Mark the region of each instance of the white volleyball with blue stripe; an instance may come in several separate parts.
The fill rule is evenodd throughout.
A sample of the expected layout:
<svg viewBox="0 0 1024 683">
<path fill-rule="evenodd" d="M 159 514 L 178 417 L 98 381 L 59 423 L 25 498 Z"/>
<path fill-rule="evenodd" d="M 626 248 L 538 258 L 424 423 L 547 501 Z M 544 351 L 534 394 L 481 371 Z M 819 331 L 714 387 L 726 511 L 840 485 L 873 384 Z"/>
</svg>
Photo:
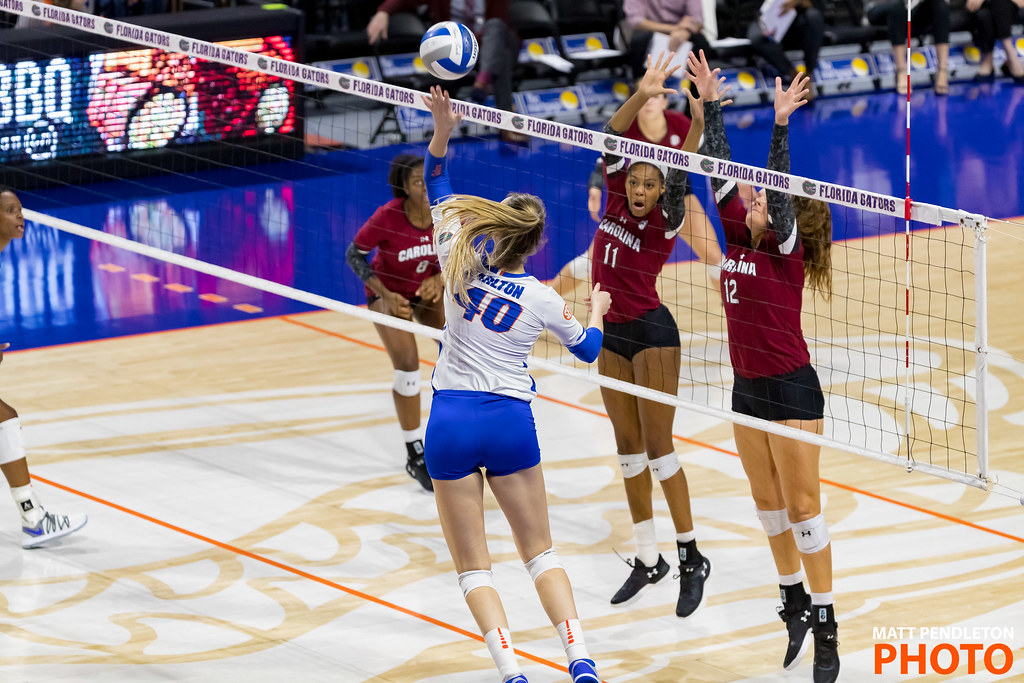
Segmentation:
<svg viewBox="0 0 1024 683">
<path fill-rule="evenodd" d="M 471 71 L 476 63 L 478 55 L 478 44 L 475 36 L 465 25 L 451 21 L 444 21 L 431 26 L 422 38 L 420 46 L 420 56 L 424 66 L 429 73 L 442 80 L 453 80 L 463 77 Z"/>
</svg>

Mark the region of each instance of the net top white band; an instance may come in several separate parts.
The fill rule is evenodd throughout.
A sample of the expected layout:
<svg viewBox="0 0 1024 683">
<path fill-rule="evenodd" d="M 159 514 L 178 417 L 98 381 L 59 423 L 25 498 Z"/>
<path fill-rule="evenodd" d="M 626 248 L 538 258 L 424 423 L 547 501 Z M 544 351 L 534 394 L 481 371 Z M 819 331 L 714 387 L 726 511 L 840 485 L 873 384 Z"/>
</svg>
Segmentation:
<svg viewBox="0 0 1024 683">
<path fill-rule="evenodd" d="M 643 159 L 706 176 L 713 176 L 875 213 L 899 217 L 905 217 L 907 200 L 881 194 L 682 151 L 484 106 L 453 100 L 454 107 L 466 120 L 504 130 L 525 132 L 532 136 L 599 152 L 610 151 L 636 159 Z M 107 19 L 30 0 L 0 0 L 0 10 L 44 20 L 54 24 L 154 48 L 179 52 L 194 57 L 282 77 L 298 82 L 399 106 L 428 110 L 418 91 L 254 53 L 112 19 Z M 961 217 L 973 214 L 930 204 L 911 202 L 911 219 L 928 224 L 957 223 Z"/>
</svg>

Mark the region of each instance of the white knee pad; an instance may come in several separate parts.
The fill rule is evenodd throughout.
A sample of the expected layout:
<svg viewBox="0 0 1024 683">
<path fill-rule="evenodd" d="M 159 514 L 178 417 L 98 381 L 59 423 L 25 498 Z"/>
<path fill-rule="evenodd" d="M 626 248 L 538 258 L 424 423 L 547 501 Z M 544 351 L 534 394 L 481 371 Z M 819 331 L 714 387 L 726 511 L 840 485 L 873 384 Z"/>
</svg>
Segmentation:
<svg viewBox="0 0 1024 683">
<path fill-rule="evenodd" d="M 589 280 L 591 273 L 591 261 L 589 253 L 585 252 L 572 260 L 569 265 L 571 276 L 575 279 L 585 281 Z"/>
<path fill-rule="evenodd" d="M 393 387 L 395 392 L 400 395 L 408 397 L 413 396 L 418 396 L 420 393 L 420 371 L 408 371 L 394 370 L 394 382 Z"/>
<path fill-rule="evenodd" d="M 6 464 L 11 463 L 26 457 L 26 453 L 23 442 L 21 431 L 21 426 L 19 418 L 15 417 L 0 423 L 0 464 Z"/>
<path fill-rule="evenodd" d="M 478 588 L 485 587 L 494 587 L 491 570 L 473 570 L 461 573 L 458 577 L 458 581 L 465 598 L 472 591 Z"/>
<path fill-rule="evenodd" d="M 624 479 L 632 478 L 637 476 L 647 469 L 647 457 L 645 453 L 629 454 L 623 454 L 619 453 L 618 458 Z"/>
<path fill-rule="evenodd" d="M 677 454 L 673 452 L 657 458 L 650 460 L 649 465 L 653 476 L 660 481 L 664 481 L 670 478 L 681 469 Z"/>
<path fill-rule="evenodd" d="M 790 529 L 792 525 L 789 520 L 787 509 L 784 508 L 780 510 L 768 511 L 757 509 L 757 515 L 768 537 L 774 537 L 779 535 Z"/>
<path fill-rule="evenodd" d="M 553 548 L 549 548 L 530 560 L 524 563 L 526 568 L 530 574 L 532 580 L 536 582 L 539 576 L 545 572 L 552 569 L 562 569 L 563 567 L 556 552 Z"/>
<path fill-rule="evenodd" d="M 810 519 L 792 524 L 792 531 L 798 550 L 804 554 L 811 554 L 821 551 L 829 544 L 830 538 L 828 530 L 823 514 L 819 513 L 818 515 Z"/>
</svg>

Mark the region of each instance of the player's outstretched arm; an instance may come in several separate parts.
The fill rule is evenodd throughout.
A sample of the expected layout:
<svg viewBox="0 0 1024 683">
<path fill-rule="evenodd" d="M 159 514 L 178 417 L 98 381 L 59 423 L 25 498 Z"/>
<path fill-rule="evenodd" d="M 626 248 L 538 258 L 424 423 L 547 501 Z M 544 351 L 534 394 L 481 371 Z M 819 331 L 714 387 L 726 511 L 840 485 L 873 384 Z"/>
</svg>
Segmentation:
<svg viewBox="0 0 1024 683">
<path fill-rule="evenodd" d="M 624 131 L 628 129 L 645 103 L 653 97 L 663 94 L 673 94 L 678 92 L 674 89 L 666 88 L 664 84 L 666 79 L 671 76 L 678 70 L 679 66 L 669 67 L 675 55 L 674 51 L 668 54 L 662 53 L 654 60 L 649 54 L 647 62 L 648 67 L 635 92 L 627 101 L 622 104 L 608 122 L 608 127 L 615 131 Z"/>
<path fill-rule="evenodd" d="M 775 99 L 775 124 L 773 131 L 767 166 L 769 170 L 785 173 L 790 172 L 790 162 L 788 125 L 791 114 L 806 103 L 808 77 L 804 74 L 797 74 L 787 91 L 782 89 L 781 78 L 776 78 Z M 766 188 L 766 195 L 768 211 L 771 221 L 770 225 L 775 233 L 780 245 L 786 245 L 796 231 L 795 214 L 791 197 L 785 193 Z"/>
<path fill-rule="evenodd" d="M 725 78 L 719 76 L 720 69 L 711 70 L 702 49 L 698 56 L 691 53 L 688 59 L 686 76 L 695 84 L 703 104 L 703 116 L 705 128 L 705 150 L 709 156 L 727 160 L 731 159 L 731 152 L 723 121 L 721 96 L 727 91 L 723 86 Z M 711 177 L 711 185 L 717 196 L 727 182 L 719 178 Z M 720 200 L 719 209 L 723 205 Z"/>
<path fill-rule="evenodd" d="M 430 96 L 422 96 L 422 100 L 428 107 L 434 120 L 434 129 L 424 164 L 424 171 L 428 197 L 431 203 L 435 205 L 446 199 L 453 194 L 447 168 L 446 156 L 451 133 L 461 120 L 462 116 L 454 112 L 448 92 L 443 90 L 438 86 L 431 86 Z M 435 229 L 439 222 L 435 219 Z"/>
</svg>

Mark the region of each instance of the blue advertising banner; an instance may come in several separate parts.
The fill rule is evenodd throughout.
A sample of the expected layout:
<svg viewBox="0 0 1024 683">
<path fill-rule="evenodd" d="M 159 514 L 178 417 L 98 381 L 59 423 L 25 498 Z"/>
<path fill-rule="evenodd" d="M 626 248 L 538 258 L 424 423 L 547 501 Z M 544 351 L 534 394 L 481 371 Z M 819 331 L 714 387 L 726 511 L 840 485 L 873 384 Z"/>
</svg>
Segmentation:
<svg viewBox="0 0 1024 683">
<path fill-rule="evenodd" d="M 579 88 L 574 86 L 567 88 L 557 88 L 516 93 L 515 95 L 517 110 L 530 116 L 545 118 L 550 118 L 562 116 L 566 114 L 580 114 L 583 110 L 583 98 Z"/>
</svg>

